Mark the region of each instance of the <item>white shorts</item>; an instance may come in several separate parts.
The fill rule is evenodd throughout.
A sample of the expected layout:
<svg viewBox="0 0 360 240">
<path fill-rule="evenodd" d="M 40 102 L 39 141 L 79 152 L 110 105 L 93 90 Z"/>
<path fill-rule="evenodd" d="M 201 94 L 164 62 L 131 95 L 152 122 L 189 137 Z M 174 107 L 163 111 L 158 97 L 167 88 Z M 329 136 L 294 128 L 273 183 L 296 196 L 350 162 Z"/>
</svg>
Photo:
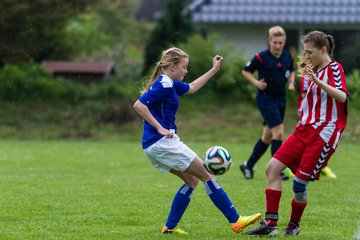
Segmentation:
<svg viewBox="0 0 360 240">
<path fill-rule="evenodd" d="M 172 169 L 182 172 L 186 170 L 195 158 L 197 156 L 195 152 L 191 150 L 188 146 L 184 144 L 176 134 L 174 134 L 173 138 L 163 138 L 149 147 L 144 150 L 145 154 L 154 167 L 160 171 L 164 173 L 168 173 Z"/>
</svg>

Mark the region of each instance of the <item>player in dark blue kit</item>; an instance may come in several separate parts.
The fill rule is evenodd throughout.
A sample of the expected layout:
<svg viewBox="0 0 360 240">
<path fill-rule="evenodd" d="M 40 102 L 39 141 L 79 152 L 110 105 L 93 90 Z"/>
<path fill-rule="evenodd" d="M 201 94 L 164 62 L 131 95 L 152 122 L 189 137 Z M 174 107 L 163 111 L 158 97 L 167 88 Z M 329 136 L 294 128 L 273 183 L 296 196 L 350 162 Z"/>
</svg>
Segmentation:
<svg viewBox="0 0 360 240">
<path fill-rule="evenodd" d="M 294 91 L 294 80 L 295 76 L 293 62 L 293 57 L 288 51 L 284 50 L 286 39 L 286 34 L 283 28 L 279 26 L 274 26 L 268 30 L 269 35 L 268 39 L 269 49 L 256 54 L 252 60 L 248 62 L 243 71 L 244 77 L 257 88 L 256 103 L 259 110 L 263 118 L 264 122 L 263 132 L 261 137 L 255 145 L 253 151 L 248 160 L 240 165 L 240 169 L 246 179 L 253 179 L 253 169 L 256 163 L 266 151 L 271 143 L 271 153 L 273 156 L 280 147 L 282 143 L 284 132 L 284 127 L 283 123 L 286 106 L 286 85 L 290 91 Z M 280 176 L 282 180 L 287 180 L 290 178 L 283 172 Z M 253 75 L 254 71 L 258 71 L 258 79 Z"/>
<path fill-rule="evenodd" d="M 219 70 L 223 58 L 217 55 L 213 59 L 213 65 L 210 70 L 189 84 L 183 82 L 189 62 L 189 57 L 185 52 L 177 48 L 170 48 L 162 53 L 161 61 L 157 63 L 156 68 L 153 74 L 142 93 L 141 97 L 135 102 L 134 108 L 144 119 L 144 130 L 142 138 L 142 146 L 147 157 L 154 167 L 160 171 L 166 173 L 170 172 L 182 179 L 184 183 L 175 195 L 165 226 L 162 229 L 162 233 L 167 234 L 175 233 L 182 234 L 188 234 L 184 230 L 177 227 L 180 220 L 186 210 L 195 189 L 198 183 L 199 179 L 203 182 L 207 193 L 212 201 L 228 220 L 233 231 L 237 233 L 241 231 L 247 226 L 256 222 L 262 215 L 258 213 L 250 216 L 239 216 L 234 206 L 223 189 L 219 185 L 216 181 L 213 175 L 206 171 L 202 161 L 190 148 L 181 141 L 177 134 L 177 128 L 175 124 L 175 117 L 179 104 L 178 96 L 195 93 Z"/>
</svg>

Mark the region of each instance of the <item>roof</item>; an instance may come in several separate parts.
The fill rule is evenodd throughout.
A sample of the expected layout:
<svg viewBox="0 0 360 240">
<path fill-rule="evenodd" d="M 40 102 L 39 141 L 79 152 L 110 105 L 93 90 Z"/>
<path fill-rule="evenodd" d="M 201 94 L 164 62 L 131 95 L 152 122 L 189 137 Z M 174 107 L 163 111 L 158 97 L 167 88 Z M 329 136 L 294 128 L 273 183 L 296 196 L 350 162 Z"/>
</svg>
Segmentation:
<svg viewBox="0 0 360 240">
<path fill-rule="evenodd" d="M 193 18 L 194 22 L 203 23 L 262 23 L 271 24 L 275 23 L 280 24 L 360 24 L 360 1 L 358 0 L 296 0 L 203 0 L 201 1 L 195 1 L 189 6 L 193 13 Z"/>
<path fill-rule="evenodd" d="M 42 61 L 42 66 L 46 69 L 54 73 L 68 73 L 89 74 L 104 74 L 115 71 L 114 70 L 114 63 L 109 61 L 89 62 L 76 62 L 56 61 L 44 61 L 43 63 Z"/>
<path fill-rule="evenodd" d="M 349 25 L 360 24 L 360 0 L 191 0 L 187 8 L 193 12 L 193 18 L 194 22 L 207 24 L 212 23 L 260 24 L 332 24 Z M 159 17 L 166 6 L 166 1 L 162 0 L 141 0 L 135 13 L 135 18 L 139 20 L 155 21 Z"/>
<path fill-rule="evenodd" d="M 143 20 L 147 21 L 154 22 L 158 19 L 166 8 L 167 2 L 167 0 L 141 0 L 136 9 L 135 8 L 134 16 L 136 20 Z M 188 2 L 194 2 L 194 0 L 186 0 Z M 185 1 L 184 0 L 180 0 L 183 1 Z"/>
<path fill-rule="evenodd" d="M 166 1 L 162 0 L 141 0 L 135 11 L 135 19 L 139 20 L 143 20 L 153 22 L 157 20 L 161 15 L 161 14 L 165 9 L 166 5 Z"/>
</svg>

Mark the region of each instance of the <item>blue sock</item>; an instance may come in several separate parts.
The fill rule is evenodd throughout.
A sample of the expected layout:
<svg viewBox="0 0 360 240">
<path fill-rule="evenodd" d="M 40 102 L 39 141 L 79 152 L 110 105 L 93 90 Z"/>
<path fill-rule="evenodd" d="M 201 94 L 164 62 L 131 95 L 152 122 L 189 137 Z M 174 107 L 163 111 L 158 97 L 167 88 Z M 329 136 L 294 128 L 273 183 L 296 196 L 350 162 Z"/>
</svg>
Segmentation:
<svg viewBox="0 0 360 240">
<path fill-rule="evenodd" d="M 279 148 L 280 148 L 282 144 L 282 140 L 272 140 L 271 145 L 271 151 L 272 157 L 276 152 Z"/>
<path fill-rule="evenodd" d="M 239 217 L 234 206 L 225 192 L 218 184 L 215 179 L 212 179 L 207 182 L 204 184 L 207 193 L 212 201 L 216 206 L 224 215 L 228 220 L 231 223 L 235 223 L 238 219 Z"/>
<path fill-rule="evenodd" d="M 194 190 L 185 184 L 180 187 L 173 200 L 168 218 L 165 226 L 169 229 L 171 229 L 175 228 L 183 215 L 189 203 L 191 198 L 194 191 Z"/>
</svg>

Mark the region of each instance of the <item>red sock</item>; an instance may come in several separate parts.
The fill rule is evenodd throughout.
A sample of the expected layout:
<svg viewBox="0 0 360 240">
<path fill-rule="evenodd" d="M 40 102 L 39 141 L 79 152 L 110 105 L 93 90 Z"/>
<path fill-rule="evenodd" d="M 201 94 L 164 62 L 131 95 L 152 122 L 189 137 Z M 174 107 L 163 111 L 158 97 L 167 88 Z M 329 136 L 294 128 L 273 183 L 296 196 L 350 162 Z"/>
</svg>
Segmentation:
<svg viewBox="0 0 360 240">
<path fill-rule="evenodd" d="M 268 225 L 272 226 L 277 224 L 277 221 L 279 205 L 282 192 L 283 191 L 274 190 L 270 189 L 266 189 L 265 191 L 266 199 L 266 214 L 265 219 Z M 268 219 L 267 217 L 268 215 Z"/>
<path fill-rule="evenodd" d="M 292 200 L 292 204 L 291 202 L 292 209 L 290 221 L 294 224 L 299 224 L 300 220 L 305 209 L 307 204 L 307 202 L 301 203 L 303 202 L 298 202 L 293 199 Z"/>
</svg>

